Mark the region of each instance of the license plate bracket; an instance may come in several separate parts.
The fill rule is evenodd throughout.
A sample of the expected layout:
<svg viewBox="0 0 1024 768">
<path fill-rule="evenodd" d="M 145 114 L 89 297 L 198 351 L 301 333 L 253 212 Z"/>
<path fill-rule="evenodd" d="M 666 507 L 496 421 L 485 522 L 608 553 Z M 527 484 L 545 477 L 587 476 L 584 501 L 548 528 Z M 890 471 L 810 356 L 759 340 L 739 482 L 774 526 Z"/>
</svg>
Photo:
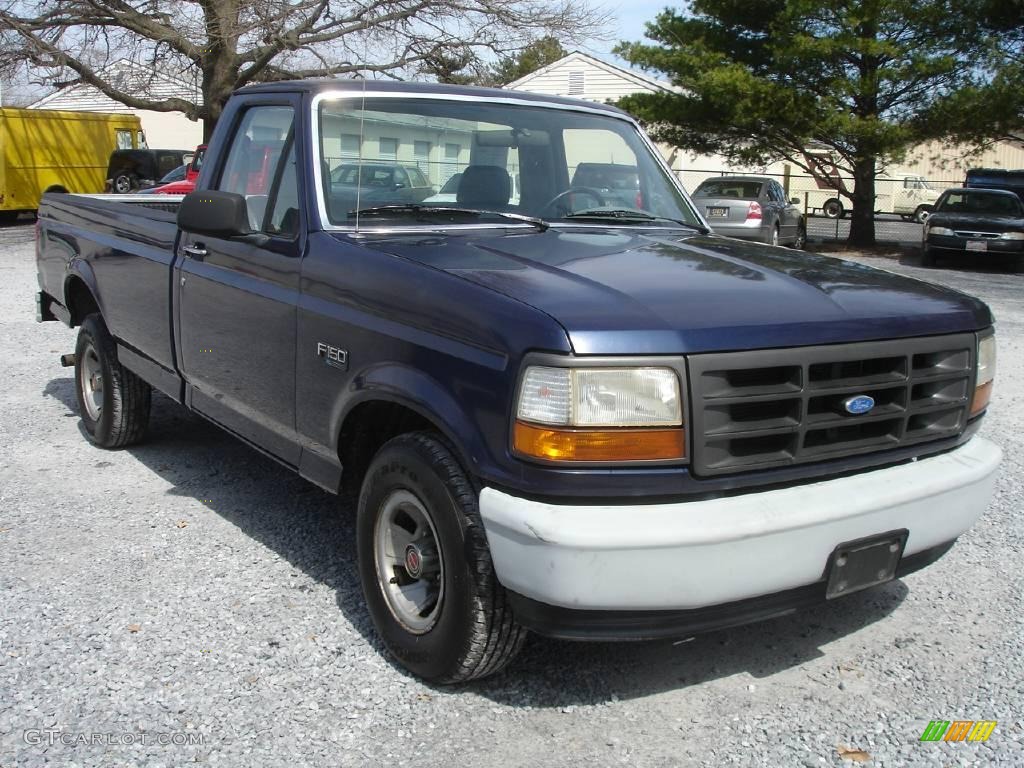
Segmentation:
<svg viewBox="0 0 1024 768">
<path fill-rule="evenodd" d="M 826 598 L 831 599 L 853 593 L 894 579 L 897 567 L 902 557 L 909 531 L 902 529 L 843 543 L 836 547 L 828 560 Z"/>
<path fill-rule="evenodd" d="M 709 218 L 724 218 L 728 216 L 728 207 L 708 207 L 707 209 Z"/>
<path fill-rule="evenodd" d="M 986 252 L 988 249 L 988 245 L 986 241 L 970 240 L 966 244 L 966 250 L 971 251 Z"/>
</svg>

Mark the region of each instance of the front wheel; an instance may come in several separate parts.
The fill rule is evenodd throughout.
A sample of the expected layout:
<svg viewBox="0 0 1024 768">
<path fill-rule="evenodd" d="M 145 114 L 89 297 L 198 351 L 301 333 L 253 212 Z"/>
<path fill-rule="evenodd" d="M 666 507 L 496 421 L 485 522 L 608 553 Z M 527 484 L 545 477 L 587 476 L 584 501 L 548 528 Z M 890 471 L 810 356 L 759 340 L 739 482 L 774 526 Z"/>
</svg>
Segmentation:
<svg viewBox="0 0 1024 768">
<path fill-rule="evenodd" d="M 83 425 L 91 441 L 102 448 L 119 448 L 142 441 L 148 426 L 151 401 L 151 389 L 147 383 L 118 362 L 115 343 L 100 315 L 95 313 L 86 317 L 79 330 L 75 358 L 76 392 Z"/>
<path fill-rule="evenodd" d="M 937 263 L 937 259 L 934 251 L 928 248 L 925 248 L 923 254 L 921 264 L 925 267 L 935 267 Z"/>
<path fill-rule="evenodd" d="M 374 458 L 362 485 L 357 514 L 357 551 L 362 587 L 374 625 L 391 654 L 411 672 L 433 683 L 458 683 L 493 674 L 509 663 L 522 647 L 526 633 L 515 621 L 503 587 L 496 578 L 478 506 L 478 497 L 450 448 L 434 433 L 419 432 L 398 436 L 384 445 Z"/>
</svg>

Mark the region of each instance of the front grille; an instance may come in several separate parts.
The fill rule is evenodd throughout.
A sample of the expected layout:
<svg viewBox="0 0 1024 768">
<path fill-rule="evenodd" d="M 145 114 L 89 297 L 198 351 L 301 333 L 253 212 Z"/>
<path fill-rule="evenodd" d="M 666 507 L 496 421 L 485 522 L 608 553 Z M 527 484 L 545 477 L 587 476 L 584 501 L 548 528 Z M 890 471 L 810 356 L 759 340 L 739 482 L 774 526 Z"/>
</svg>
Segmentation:
<svg viewBox="0 0 1024 768">
<path fill-rule="evenodd" d="M 955 436 L 964 428 L 973 391 L 976 340 L 973 333 L 948 336 L 865 343 L 690 356 L 688 361 L 693 409 L 691 432 L 693 444 L 692 468 L 697 475 L 715 475 L 811 462 L 870 452 Z M 844 409 L 847 399 L 866 394 L 876 401 L 870 412 L 854 416 Z"/>
<path fill-rule="evenodd" d="M 960 237 L 964 238 L 979 239 L 997 239 L 1000 237 L 1000 233 L 970 231 L 962 230 L 956 230 L 955 234 Z"/>
</svg>

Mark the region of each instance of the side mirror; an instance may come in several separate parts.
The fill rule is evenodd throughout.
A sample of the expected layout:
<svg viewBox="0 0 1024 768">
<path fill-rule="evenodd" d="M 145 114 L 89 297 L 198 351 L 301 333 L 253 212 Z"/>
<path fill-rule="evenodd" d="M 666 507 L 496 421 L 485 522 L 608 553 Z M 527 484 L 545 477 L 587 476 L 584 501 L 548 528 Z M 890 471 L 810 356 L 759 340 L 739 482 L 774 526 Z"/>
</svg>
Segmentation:
<svg viewBox="0 0 1024 768">
<path fill-rule="evenodd" d="M 178 209 L 177 222 L 180 229 L 187 232 L 215 237 L 226 238 L 248 235 L 252 233 L 249 223 L 248 211 L 245 197 L 236 193 L 208 190 L 192 192 L 185 196 Z"/>
<path fill-rule="evenodd" d="M 799 197 L 793 197 L 790 199 L 790 203 L 794 205 L 799 205 L 801 201 Z"/>
</svg>

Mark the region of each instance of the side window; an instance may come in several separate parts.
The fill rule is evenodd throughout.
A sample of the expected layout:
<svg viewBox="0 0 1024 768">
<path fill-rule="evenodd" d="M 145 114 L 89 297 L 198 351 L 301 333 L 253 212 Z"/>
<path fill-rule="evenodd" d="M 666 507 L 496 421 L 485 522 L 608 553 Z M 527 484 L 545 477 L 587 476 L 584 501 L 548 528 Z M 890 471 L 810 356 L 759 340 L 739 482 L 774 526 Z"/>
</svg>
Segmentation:
<svg viewBox="0 0 1024 768">
<path fill-rule="evenodd" d="M 132 131 L 129 129 L 115 129 L 116 149 L 132 149 Z"/>
<path fill-rule="evenodd" d="M 277 177 L 282 154 L 291 133 L 293 120 L 293 109 L 287 106 L 254 106 L 245 112 L 231 141 L 229 153 L 221 173 L 216 189 L 243 195 L 246 199 L 251 228 L 255 231 L 262 231 L 267 210 L 268 198 L 274 181 Z"/>
</svg>

